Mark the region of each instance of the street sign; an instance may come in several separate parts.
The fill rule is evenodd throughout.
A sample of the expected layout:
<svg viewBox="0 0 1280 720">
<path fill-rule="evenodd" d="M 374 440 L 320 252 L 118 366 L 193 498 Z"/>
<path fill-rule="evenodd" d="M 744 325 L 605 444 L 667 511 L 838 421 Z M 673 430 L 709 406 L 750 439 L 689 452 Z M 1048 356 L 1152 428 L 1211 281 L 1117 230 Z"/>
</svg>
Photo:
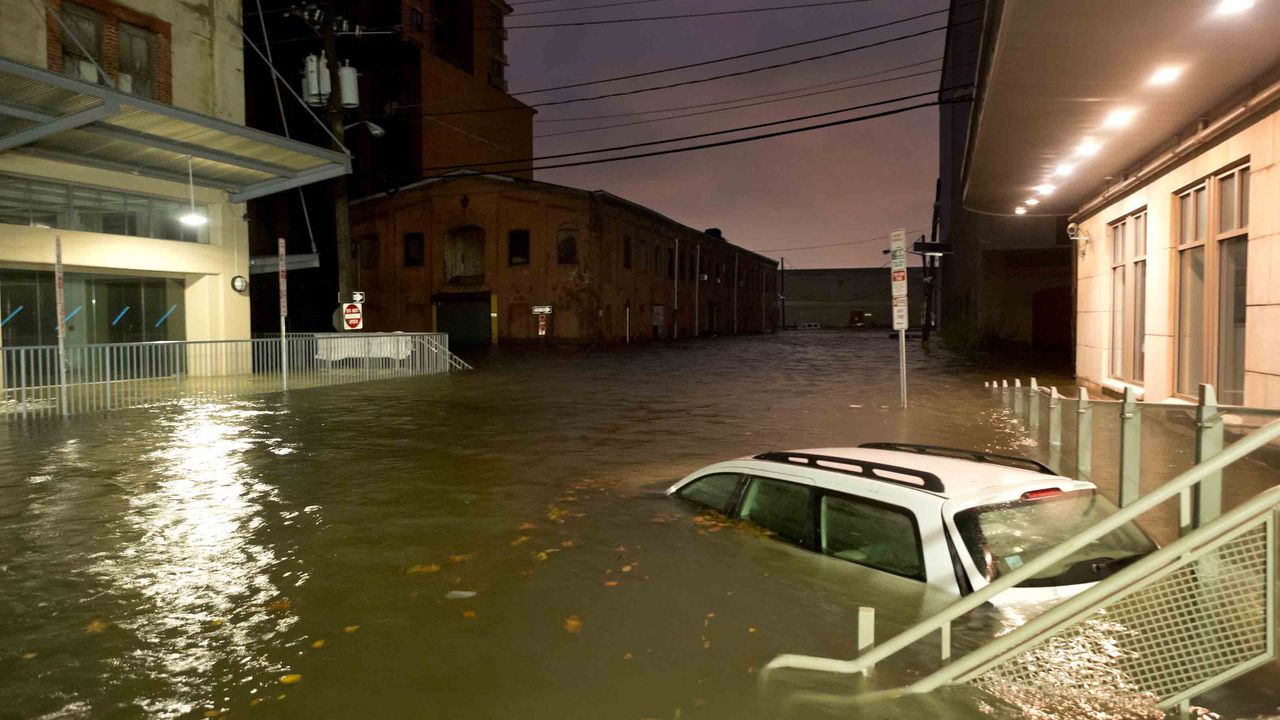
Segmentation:
<svg viewBox="0 0 1280 720">
<path fill-rule="evenodd" d="M 363 327 L 363 322 L 362 303 L 352 303 L 343 303 L 343 328 L 346 330 L 361 330 Z"/>
<path fill-rule="evenodd" d="M 537 306 L 532 306 L 532 313 L 535 315 L 548 315 L 552 313 L 552 306 L 548 305 L 541 305 Z"/>
<path fill-rule="evenodd" d="M 538 314 L 538 336 L 544 336 L 547 334 L 548 314 Z"/>
<path fill-rule="evenodd" d="M 363 304 L 365 301 L 365 293 L 361 291 L 352 291 L 352 302 L 354 303 Z"/>
<path fill-rule="evenodd" d="M 902 409 L 907 407 L 905 345 L 905 332 L 909 325 L 907 285 L 905 229 L 898 229 L 890 232 L 890 255 L 893 329 L 898 331 L 899 341 L 900 399 Z"/>
</svg>

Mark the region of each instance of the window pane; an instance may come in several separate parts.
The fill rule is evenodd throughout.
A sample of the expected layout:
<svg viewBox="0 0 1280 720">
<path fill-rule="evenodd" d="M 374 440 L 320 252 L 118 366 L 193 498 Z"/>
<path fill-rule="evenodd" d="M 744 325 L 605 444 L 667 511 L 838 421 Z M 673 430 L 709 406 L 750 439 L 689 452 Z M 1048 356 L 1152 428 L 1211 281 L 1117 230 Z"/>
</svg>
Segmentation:
<svg viewBox="0 0 1280 720">
<path fill-rule="evenodd" d="M 1144 381 L 1145 350 L 1145 298 L 1146 262 L 1136 262 L 1134 266 L 1134 282 L 1133 323 L 1134 327 L 1133 342 L 1133 364 L 1131 370 L 1132 381 L 1140 382 Z"/>
<path fill-rule="evenodd" d="M 1218 185 L 1218 233 L 1227 232 L 1237 227 L 1236 220 L 1236 179 L 1234 174 L 1219 178 Z"/>
<path fill-rule="evenodd" d="M 1204 318 L 1203 314 L 1204 296 L 1204 247 L 1197 247 L 1180 253 L 1179 272 L 1177 364 L 1178 369 L 1177 392 L 1191 396 L 1198 393 L 1198 386 L 1203 380 L 1203 334 Z"/>
<path fill-rule="evenodd" d="M 528 230 L 520 229 L 508 231 L 508 262 L 509 266 L 513 266 L 528 265 L 530 256 L 530 234 Z"/>
<path fill-rule="evenodd" d="M 810 489 L 806 486 L 778 480 L 762 478 L 752 478 L 744 498 L 740 516 L 773 533 L 781 539 L 806 547 L 812 546 L 810 500 Z"/>
<path fill-rule="evenodd" d="M 425 238 L 423 233 L 414 232 L 404 234 L 403 260 L 406 267 L 420 267 L 424 265 Z"/>
<path fill-rule="evenodd" d="M 1221 243 L 1220 248 L 1218 316 L 1218 367 L 1217 378 L 1219 399 L 1223 404 L 1244 405 L 1244 369 L 1246 322 L 1247 240 L 1242 237 Z"/>
<path fill-rule="evenodd" d="M 558 264 L 578 264 L 577 231 L 567 229 L 558 231 L 557 242 L 557 260 Z"/>
<path fill-rule="evenodd" d="M 1192 230 L 1194 226 L 1194 216 L 1192 198 L 1190 194 L 1179 197 L 1179 244 L 1182 245 L 1190 244 L 1194 239 Z"/>
<path fill-rule="evenodd" d="M 823 552 L 839 558 L 912 578 L 923 578 L 924 572 L 921 561 L 920 539 L 911 517 L 904 512 L 841 497 L 824 496 L 821 501 L 820 527 Z"/>
<path fill-rule="evenodd" d="M 702 477 L 681 489 L 677 494 L 680 497 L 710 508 L 722 513 L 728 513 L 738 487 L 740 475 L 733 473 L 719 473 Z"/>
<path fill-rule="evenodd" d="M 1249 202 L 1250 172 L 1250 168 L 1244 168 L 1239 172 L 1240 184 L 1239 188 L 1240 202 L 1240 210 L 1239 227 L 1247 227 L 1249 223 Z"/>
<path fill-rule="evenodd" d="M 1208 220 L 1207 205 L 1207 193 L 1204 188 L 1200 188 L 1194 191 L 1195 201 L 1195 214 L 1196 240 L 1201 241 L 1205 240 L 1207 236 L 1207 224 Z"/>
<path fill-rule="evenodd" d="M 1133 254 L 1136 258 L 1146 255 L 1146 237 L 1147 215 L 1144 213 L 1133 218 L 1132 223 L 1134 236 L 1133 245 L 1134 245 Z"/>
<path fill-rule="evenodd" d="M 1113 264 L 1118 264 L 1124 261 L 1125 255 L 1125 223 L 1122 222 L 1112 226 L 1112 258 Z"/>
<path fill-rule="evenodd" d="M 1112 300 L 1111 361 L 1111 373 L 1113 377 L 1121 378 L 1125 376 L 1123 364 L 1125 344 L 1124 339 L 1124 309 L 1125 297 L 1124 266 L 1113 268 L 1112 276 L 1113 286 Z"/>
</svg>

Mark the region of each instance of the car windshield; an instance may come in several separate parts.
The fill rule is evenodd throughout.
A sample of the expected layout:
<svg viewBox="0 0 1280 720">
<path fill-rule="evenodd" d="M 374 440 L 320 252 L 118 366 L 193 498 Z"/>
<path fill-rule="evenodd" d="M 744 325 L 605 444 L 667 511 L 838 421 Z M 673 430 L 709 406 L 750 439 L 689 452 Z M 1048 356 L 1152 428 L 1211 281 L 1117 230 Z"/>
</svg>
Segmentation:
<svg viewBox="0 0 1280 720">
<path fill-rule="evenodd" d="M 1117 507 L 1093 489 L 1035 496 L 1039 493 L 1029 493 L 1019 500 L 968 509 L 954 515 L 957 529 L 980 574 L 990 581 L 1022 566 L 1047 552 L 1065 540 L 1100 522 L 1117 511 Z M 1044 587 L 1096 582 L 1154 550 L 1154 543 L 1131 521 L 1048 567 L 1022 583 L 1020 587 Z"/>
</svg>

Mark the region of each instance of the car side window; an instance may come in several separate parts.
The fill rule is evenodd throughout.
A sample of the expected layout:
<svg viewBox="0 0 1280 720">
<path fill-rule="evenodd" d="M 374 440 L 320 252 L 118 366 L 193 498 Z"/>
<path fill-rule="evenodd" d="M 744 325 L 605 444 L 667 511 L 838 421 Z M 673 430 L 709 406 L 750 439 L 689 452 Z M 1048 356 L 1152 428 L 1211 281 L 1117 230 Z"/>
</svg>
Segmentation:
<svg viewBox="0 0 1280 720">
<path fill-rule="evenodd" d="M 728 513 L 735 499 L 741 478 L 738 473 L 716 473 L 698 478 L 678 491 L 677 496 L 705 506 L 722 513 Z"/>
<path fill-rule="evenodd" d="M 771 478 L 751 477 L 743 499 L 739 516 L 773 533 L 780 539 L 811 549 L 813 544 L 811 489 L 807 486 Z"/>
<path fill-rule="evenodd" d="M 820 502 L 820 536 L 823 552 L 832 556 L 906 577 L 923 580 L 925 576 L 919 533 L 912 515 L 906 510 L 845 496 L 823 495 Z"/>
</svg>

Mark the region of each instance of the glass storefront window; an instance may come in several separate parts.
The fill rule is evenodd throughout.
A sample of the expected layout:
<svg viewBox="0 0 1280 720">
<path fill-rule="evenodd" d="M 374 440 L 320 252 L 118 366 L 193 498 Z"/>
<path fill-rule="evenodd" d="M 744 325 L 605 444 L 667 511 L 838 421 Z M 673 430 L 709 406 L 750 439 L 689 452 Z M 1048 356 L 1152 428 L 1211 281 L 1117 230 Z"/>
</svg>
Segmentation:
<svg viewBox="0 0 1280 720">
<path fill-rule="evenodd" d="M 1179 266 L 1177 392 L 1190 396 L 1195 396 L 1204 377 L 1203 347 L 1204 323 L 1203 304 L 1204 278 L 1204 245 L 1180 251 Z"/>
<path fill-rule="evenodd" d="M 174 279 L 98 274 L 67 273 L 65 277 L 65 311 L 67 315 L 67 342 L 72 345 L 173 340 L 185 340 L 184 282 Z M 55 313 L 54 277 L 51 271 L 0 269 L 0 342 L 4 347 L 56 345 L 57 341 L 57 319 Z"/>
<path fill-rule="evenodd" d="M 1247 249 L 1247 238 L 1240 237 L 1220 243 L 1218 302 L 1218 385 L 1219 401 L 1225 404 L 1244 405 L 1244 359 L 1246 336 Z"/>
<path fill-rule="evenodd" d="M 208 242 L 208 225 L 194 228 L 183 225 L 178 219 L 191 209 L 188 202 L 146 196 L 93 187 L 0 174 L 0 223 L 42 227 L 190 242 Z M 197 211 L 209 216 L 209 207 L 196 205 Z"/>
</svg>

